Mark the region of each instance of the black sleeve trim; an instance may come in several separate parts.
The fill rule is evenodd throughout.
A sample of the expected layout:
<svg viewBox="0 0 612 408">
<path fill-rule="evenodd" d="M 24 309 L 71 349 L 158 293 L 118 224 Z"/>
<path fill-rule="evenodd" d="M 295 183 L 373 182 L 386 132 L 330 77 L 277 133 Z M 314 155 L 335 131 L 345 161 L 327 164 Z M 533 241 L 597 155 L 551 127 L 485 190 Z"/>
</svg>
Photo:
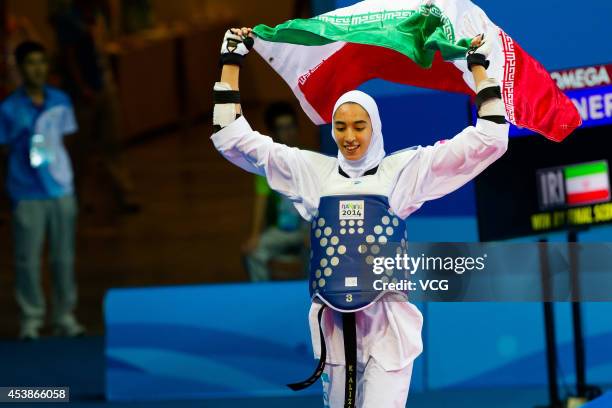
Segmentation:
<svg viewBox="0 0 612 408">
<path fill-rule="evenodd" d="M 223 129 L 223 127 L 219 125 L 213 125 L 213 134 L 218 132 L 219 131 Z M 241 114 L 237 114 L 235 120 L 239 119 L 242 115 Z"/>
<path fill-rule="evenodd" d="M 479 118 L 481 119 L 487 120 L 498 124 L 505 124 L 507 123 L 505 117 L 501 115 L 490 115 L 481 117 Z"/>
</svg>

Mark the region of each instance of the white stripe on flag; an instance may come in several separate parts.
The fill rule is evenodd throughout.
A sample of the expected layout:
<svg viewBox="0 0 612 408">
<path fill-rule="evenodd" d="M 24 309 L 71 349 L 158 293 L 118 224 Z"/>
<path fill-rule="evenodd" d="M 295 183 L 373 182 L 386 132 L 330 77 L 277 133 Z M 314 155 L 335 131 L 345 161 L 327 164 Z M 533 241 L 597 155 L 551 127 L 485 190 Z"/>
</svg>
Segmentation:
<svg viewBox="0 0 612 408">
<path fill-rule="evenodd" d="M 596 173 L 588 175 L 580 176 L 566 179 L 566 190 L 568 194 L 582 193 L 592 191 L 605 190 L 609 190 L 609 183 L 608 174 L 601 172 L 603 173 Z"/>
<path fill-rule="evenodd" d="M 268 42 L 256 37 L 255 39 L 254 48 L 262 57 L 285 81 L 290 87 L 298 99 L 304 111 L 315 124 L 319 125 L 325 122 L 306 99 L 299 87 L 299 78 L 304 75 L 342 48 L 347 43 L 339 41 L 320 46 L 309 46 L 286 43 Z"/>
</svg>

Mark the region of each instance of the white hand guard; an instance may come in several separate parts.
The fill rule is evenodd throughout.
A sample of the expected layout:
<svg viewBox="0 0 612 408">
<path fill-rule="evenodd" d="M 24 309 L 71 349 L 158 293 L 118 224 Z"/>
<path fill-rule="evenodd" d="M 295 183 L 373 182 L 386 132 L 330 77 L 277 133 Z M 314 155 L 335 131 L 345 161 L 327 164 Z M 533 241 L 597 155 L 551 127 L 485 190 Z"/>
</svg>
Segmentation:
<svg viewBox="0 0 612 408">
<path fill-rule="evenodd" d="M 254 42 L 253 38 L 249 37 L 245 37 L 232 33 L 231 30 L 227 30 L 224 37 L 221 47 L 221 56 L 220 61 L 221 65 L 229 64 L 232 65 L 241 65 L 245 55 L 246 55 L 253 46 Z"/>
<path fill-rule="evenodd" d="M 482 34 L 482 38 L 481 43 L 478 47 L 474 48 L 470 48 L 467 53 L 468 68 L 471 72 L 472 66 L 477 65 L 483 66 L 486 70 L 488 68 L 489 64 L 488 58 L 491 52 L 493 43 L 496 35 L 494 30 L 489 30 L 486 34 Z"/>
</svg>

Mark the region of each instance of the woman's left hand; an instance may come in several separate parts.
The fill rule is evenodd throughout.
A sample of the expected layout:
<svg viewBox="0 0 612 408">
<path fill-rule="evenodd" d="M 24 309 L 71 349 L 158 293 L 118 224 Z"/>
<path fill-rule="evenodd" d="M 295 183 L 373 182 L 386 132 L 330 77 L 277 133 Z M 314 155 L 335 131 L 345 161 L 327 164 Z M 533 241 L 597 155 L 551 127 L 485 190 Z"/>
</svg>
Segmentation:
<svg viewBox="0 0 612 408">
<path fill-rule="evenodd" d="M 471 40 L 470 47 L 468 53 L 475 53 L 483 55 L 486 59 L 490 55 L 493 42 L 495 34 L 494 32 L 487 32 L 476 36 Z"/>
<path fill-rule="evenodd" d="M 470 45 L 473 48 L 477 48 L 479 47 L 483 44 L 484 40 L 484 34 L 480 34 L 472 38 Z"/>
</svg>

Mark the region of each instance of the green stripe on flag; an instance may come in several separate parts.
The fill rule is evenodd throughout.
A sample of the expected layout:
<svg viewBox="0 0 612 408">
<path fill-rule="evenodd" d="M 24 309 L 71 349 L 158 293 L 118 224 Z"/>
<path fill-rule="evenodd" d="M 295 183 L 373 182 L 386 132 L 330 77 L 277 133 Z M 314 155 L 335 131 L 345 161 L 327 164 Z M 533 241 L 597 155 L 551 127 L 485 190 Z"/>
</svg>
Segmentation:
<svg viewBox="0 0 612 408">
<path fill-rule="evenodd" d="M 426 5 L 417 10 L 400 10 L 345 16 L 324 15 L 309 19 L 294 19 L 281 24 L 273 28 L 262 24 L 255 26 L 253 30 L 258 37 L 271 42 L 280 42 L 310 46 L 319 46 L 338 41 L 385 47 L 400 52 L 424 68 L 429 68 L 432 64 L 435 51 L 439 50 L 445 60 L 461 59 L 465 56 L 471 40 L 466 38 L 456 41 L 453 26 L 439 8 L 433 5 Z M 402 17 L 393 17 L 398 14 Z"/>
<path fill-rule="evenodd" d="M 293 44 L 311 46 L 321 46 L 338 41 L 332 38 L 339 36 L 340 32 L 330 35 L 337 29 L 333 25 L 312 19 L 294 19 L 281 24 L 273 28 L 263 24 L 259 24 L 253 28 L 253 32 L 259 37 L 267 41 Z"/>
<path fill-rule="evenodd" d="M 608 173 L 608 166 L 606 161 L 599 161 L 597 162 L 583 164 L 567 167 L 564 170 L 566 178 L 570 178 L 593 174 L 598 173 Z"/>
</svg>

